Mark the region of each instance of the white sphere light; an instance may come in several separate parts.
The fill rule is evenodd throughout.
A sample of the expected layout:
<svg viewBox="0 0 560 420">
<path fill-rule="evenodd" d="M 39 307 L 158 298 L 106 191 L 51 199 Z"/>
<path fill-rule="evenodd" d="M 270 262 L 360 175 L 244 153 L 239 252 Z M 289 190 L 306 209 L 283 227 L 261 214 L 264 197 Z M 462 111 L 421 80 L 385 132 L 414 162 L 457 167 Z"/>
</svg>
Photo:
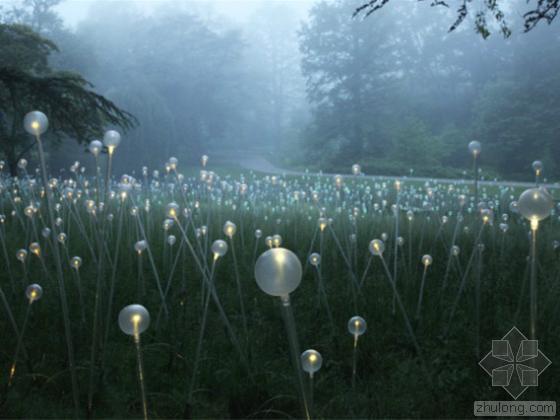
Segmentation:
<svg viewBox="0 0 560 420">
<path fill-rule="evenodd" d="M 520 196 L 517 202 L 517 209 L 520 214 L 527 219 L 533 222 L 538 222 L 548 217 L 554 205 L 554 201 L 548 192 L 542 188 L 530 188 L 523 192 Z"/>
<path fill-rule="evenodd" d="M 144 306 L 137 304 L 133 304 L 125 307 L 119 313 L 118 321 L 120 329 L 127 335 L 134 335 L 143 333 L 149 326 L 150 322 L 150 314 Z"/>
<path fill-rule="evenodd" d="M 58 242 L 62 244 L 64 244 L 66 242 L 67 236 L 64 232 L 61 232 L 57 237 Z"/>
<path fill-rule="evenodd" d="M 452 255 L 457 257 L 460 253 L 460 249 L 459 246 L 455 245 L 453 245 L 451 249 L 452 253 Z"/>
<path fill-rule="evenodd" d="M 543 167 L 543 163 L 539 160 L 537 160 L 532 163 L 532 168 L 536 174 L 540 174 L 540 172 L 542 172 Z"/>
<path fill-rule="evenodd" d="M 217 240 L 213 242 L 211 249 L 213 254 L 218 257 L 222 257 L 226 254 L 228 250 L 228 246 L 226 242 L 223 240 Z"/>
<path fill-rule="evenodd" d="M 19 249 L 16 253 L 16 257 L 21 263 L 25 262 L 27 255 L 28 255 L 27 250 L 23 249 Z"/>
<path fill-rule="evenodd" d="M 270 248 L 274 247 L 273 246 L 273 241 L 272 236 L 269 236 L 265 237 L 265 244 Z"/>
<path fill-rule="evenodd" d="M 296 255 L 290 250 L 283 248 L 272 248 L 259 256 L 255 265 L 255 276 L 258 287 L 270 296 L 286 297 L 298 287 L 301 281 L 302 275 L 302 268 L 301 263 Z"/>
<path fill-rule="evenodd" d="M 379 239 L 375 239 L 370 242 L 369 246 L 369 250 L 372 255 L 381 256 L 382 256 L 383 253 L 385 249 L 385 246 L 383 241 Z"/>
<path fill-rule="evenodd" d="M 108 148 L 110 154 L 116 147 L 120 144 L 121 140 L 121 136 L 118 131 L 113 130 L 109 130 L 105 132 L 103 140 L 103 144 Z"/>
<path fill-rule="evenodd" d="M 74 269 L 79 270 L 82 264 L 82 260 L 81 257 L 77 256 L 74 256 L 71 260 L 71 265 Z"/>
<path fill-rule="evenodd" d="M 174 219 L 178 217 L 180 208 L 178 204 L 175 202 L 170 202 L 166 207 L 166 214 L 168 218 Z"/>
<path fill-rule="evenodd" d="M 316 253 L 311 253 L 308 259 L 308 260 L 311 265 L 316 267 L 320 265 L 321 259 L 321 258 L 320 254 Z"/>
<path fill-rule="evenodd" d="M 223 227 L 223 230 L 224 234 L 230 238 L 232 238 L 235 234 L 237 229 L 236 224 L 230 221 L 226 221 Z"/>
<path fill-rule="evenodd" d="M 468 146 L 468 148 L 471 154 L 476 157 L 476 156 L 480 155 L 481 151 L 481 146 L 480 142 L 476 141 L 471 141 Z"/>
<path fill-rule="evenodd" d="M 20 169 L 25 170 L 28 164 L 27 160 L 23 158 L 18 161 L 17 165 Z"/>
<path fill-rule="evenodd" d="M 47 116 L 43 113 L 39 111 L 33 111 L 26 114 L 24 118 L 24 129 L 30 134 L 36 136 L 43 134 L 47 130 L 49 125 Z"/>
<path fill-rule="evenodd" d="M 272 240 L 274 248 L 275 247 L 280 247 L 282 243 L 282 239 L 281 235 L 277 234 L 276 234 L 272 236 Z"/>
<path fill-rule="evenodd" d="M 103 147 L 103 145 L 101 141 L 97 140 L 94 140 L 89 143 L 88 148 L 89 152 L 95 157 L 98 157 Z"/>
<path fill-rule="evenodd" d="M 145 240 L 140 240 L 135 243 L 134 248 L 137 253 L 140 254 L 147 249 L 148 245 L 147 241 Z"/>
<path fill-rule="evenodd" d="M 355 336 L 355 337 L 363 335 L 366 332 L 367 328 L 367 323 L 363 317 L 359 316 L 352 316 L 354 317 L 350 318 L 347 325 L 348 331 L 351 335 Z"/>
<path fill-rule="evenodd" d="M 427 254 L 422 257 L 422 264 L 426 267 L 432 264 L 433 260 L 431 255 L 430 255 Z"/>
<path fill-rule="evenodd" d="M 303 370 L 312 376 L 315 372 L 319 371 L 322 365 L 323 360 L 321 355 L 317 350 L 310 349 L 303 352 L 300 357 L 302 368 Z"/>
<path fill-rule="evenodd" d="M 41 252 L 41 249 L 39 243 L 35 242 L 34 242 L 30 244 L 29 248 L 31 252 L 37 256 L 40 256 Z"/>
<path fill-rule="evenodd" d="M 26 289 L 25 293 L 30 302 L 31 303 L 41 298 L 43 294 L 43 290 L 41 286 L 38 284 L 30 284 Z"/>
</svg>

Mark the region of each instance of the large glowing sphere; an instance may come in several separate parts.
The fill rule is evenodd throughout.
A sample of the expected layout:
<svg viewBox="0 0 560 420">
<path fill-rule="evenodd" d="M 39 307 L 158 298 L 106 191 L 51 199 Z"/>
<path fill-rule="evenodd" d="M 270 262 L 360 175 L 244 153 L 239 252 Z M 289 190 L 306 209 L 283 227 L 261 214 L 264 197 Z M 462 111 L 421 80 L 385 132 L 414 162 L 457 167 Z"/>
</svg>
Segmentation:
<svg viewBox="0 0 560 420">
<path fill-rule="evenodd" d="M 133 304 L 125 307 L 119 313 L 118 321 L 120 329 L 127 335 L 134 335 L 143 333 L 149 326 L 150 322 L 150 314 L 144 306 L 137 304 Z"/>
<path fill-rule="evenodd" d="M 259 256 L 255 265 L 255 276 L 258 286 L 266 293 L 272 296 L 285 296 L 297 289 L 301 281 L 302 275 L 302 266 L 297 256 L 290 250 L 283 248 L 272 248 Z"/>
<path fill-rule="evenodd" d="M 47 116 L 43 113 L 39 111 L 32 111 L 25 115 L 24 120 L 24 128 L 28 133 L 33 135 L 38 136 L 44 133 L 48 128 L 48 120 Z"/>
<path fill-rule="evenodd" d="M 531 221 L 540 221 L 548 217 L 554 205 L 554 201 L 548 192 L 543 188 L 530 188 L 523 192 L 520 196 L 517 202 L 517 209 L 522 216 Z"/>
</svg>

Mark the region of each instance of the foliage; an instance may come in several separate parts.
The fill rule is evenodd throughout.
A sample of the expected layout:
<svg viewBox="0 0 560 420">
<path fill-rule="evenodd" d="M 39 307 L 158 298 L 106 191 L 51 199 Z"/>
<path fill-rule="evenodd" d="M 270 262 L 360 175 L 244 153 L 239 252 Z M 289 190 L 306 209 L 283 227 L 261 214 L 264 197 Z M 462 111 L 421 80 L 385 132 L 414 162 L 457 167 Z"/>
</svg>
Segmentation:
<svg viewBox="0 0 560 420">
<path fill-rule="evenodd" d="M 475 248 L 474 237 L 480 221 L 467 212 L 459 230 L 456 243 L 462 250 L 451 270 L 447 289 L 441 289 L 456 221 L 456 212 L 445 224 L 439 223 L 445 211 L 418 211 L 410 223 L 402 210 L 400 221 L 404 244 L 399 250 L 399 287 L 409 315 L 415 313 L 422 272 L 421 255 L 431 253 L 434 263 L 428 270 L 422 318 L 413 327 L 429 364 L 430 379 L 426 375 L 406 333 L 401 315 L 392 313 L 392 291 L 379 258 L 373 259 L 355 309 L 352 303 L 352 270 L 362 275 L 370 257 L 367 249 L 369 241 L 387 231 L 385 261 L 392 261 L 395 221 L 390 208 L 396 197 L 378 182 L 363 178 L 345 179 L 344 191 L 350 204 L 368 187 L 375 198 L 362 200 L 367 209 L 352 223 L 346 211 L 336 213 L 331 178 L 290 177 L 271 187 L 265 177 L 248 174 L 224 175 L 220 168 L 212 168 L 231 186 L 244 179 L 252 193 L 267 187 L 270 193 L 253 200 L 225 187 L 206 201 L 207 185 L 190 176 L 183 181 L 190 186 L 185 195 L 175 195 L 181 205 L 193 209 L 190 219 L 180 217 L 199 258 L 212 258 L 207 249 L 213 239 L 221 238 L 224 221 L 233 220 L 239 229 L 234 239 L 248 314 L 251 375 L 247 374 L 224 329 L 216 305 L 211 303 L 198 380 L 192 405 L 187 405 L 186 395 L 192 375 L 204 293 L 201 276 L 185 247 L 179 251 L 181 234 L 176 224 L 167 233 L 160 227 L 173 192 L 157 188 L 135 192 L 134 200 L 109 200 L 103 210 L 116 216 L 107 226 L 106 250 L 113 258 L 119 245 L 117 280 L 103 369 L 97 370 L 93 417 L 134 418 L 141 415 L 133 340 L 117 328 L 117 310 L 133 302 L 141 302 L 152 314 L 152 325 L 141 337 L 150 416 L 160 418 L 272 418 L 301 416 L 279 301 L 260 292 L 253 278 L 255 244 L 258 254 L 267 250 L 262 239 L 256 243 L 254 228 L 262 229 L 265 235 L 282 234 L 284 245 L 305 262 L 310 251 L 321 251 L 318 238 L 310 250 L 322 206 L 333 219 L 322 240 L 322 274 L 335 325 L 330 326 L 325 308 L 319 299 L 317 274 L 309 266 L 292 298 L 299 339 L 302 348 L 315 348 L 323 354 L 324 365 L 314 378 L 314 418 L 451 418 L 471 416 L 473 400 L 499 400 L 508 396 L 477 366 L 481 356 L 491 349 L 491 344 L 514 325 L 526 331 L 528 288 L 526 262 L 528 224 L 508 209 L 509 195 L 519 193 L 509 188 L 480 191 L 496 204 L 495 214 L 509 213 L 509 232 L 501 233 L 497 219 L 483 234 L 480 356 L 476 351 L 475 314 L 475 280 L 469 275 L 449 336 L 442 338 L 462 275 Z M 61 334 L 59 302 L 52 274 L 54 265 L 48 242 L 28 224 L 28 235 L 24 235 L 17 217 L 8 217 L 0 230 L 15 279 L 13 290 L 8 268 L 0 273 L 0 283 L 6 292 L 19 325 L 27 304 L 19 278 L 39 279 L 46 293 L 33 306 L 24 343 L 30 359 L 22 357 L 12 388 L 0 387 L 0 412 L 8 418 L 72 417 L 70 387 L 64 341 Z M 82 201 L 95 197 L 92 188 L 76 202 L 62 200 L 60 214 L 64 218 L 60 228 L 68 233 L 64 271 L 70 303 L 80 387 L 81 415 L 85 415 L 95 280 L 98 268 L 88 241 L 95 241 L 95 216 L 88 214 Z M 557 400 L 560 390 L 558 380 L 559 330 L 557 250 L 551 245 L 560 232 L 555 220 L 547 220 L 539 227 L 539 292 L 539 340 L 539 348 L 554 362 L 539 379 L 539 400 Z M 215 282 L 218 295 L 237 335 L 243 338 L 232 256 L 231 252 L 217 262 Z M 171 316 L 157 320 L 161 303 L 154 274 L 145 254 L 141 265 L 132 244 L 143 237 L 138 226 L 144 226 L 159 276 L 170 287 L 167 301 Z M 359 339 L 356 389 L 352 389 L 352 336 L 346 331 L 347 320 L 358 313 L 368 321 L 368 331 Z M 26 262 L 26 273 L 15 257 L 16 249 L 29 246 L 25 236 L 42 243 L 45 267 L 31 252 Z M 456 193 L 466 193 L 471 186 L 458 183 L 455 195 L 448 195 L 446 186 L 432 185 L 438 201 L 455 210 Z M 0 352 L 0 367 L 8 369 L 18 337 L 7 333 Z M 85 305 L 80 306 L 76 273 L 67 262 L 75 254 L 84 258 L 80 273 Z M 404 182 L 402 192 L 407 200 L 424 200 L 423 186 Z M 292 191 L 308 191 L 308 202 L 287 204 Z M 352 269 L 348 270 L 332 233 L 336 233 L 343 249 L 351 258 Z M 117 219 L 121 211 L 124 218 L 122 240 L 117 244 Z M 134 206 L 143 200 L 150 193 L 153 205 L 149 211 Z M 323 191 L 319 205 L 310 203 L 310 189 Z M 7 212 L 12 209 L 8 187 L 1 196 Z M 43 224 L 43 205 L 33 220 L 39 231 Z M 0 316 L 0 330 L 11 330 L 6 316 Z M 206 224 L 208 236 L 197 236 L 194 229 Z M 178 236 L 173 248 L 166 245 L 166 234 Z M 182 254 L 174 274 L 170 276 L 172 259 Z M 106 296 L 110 279 L 103 278 L 102 291 Z M 372 210 L 386 199 L 390 201 L 381 211 Z M 357 242 L 353 246 L 348 235 L 357 233 Z M 77 174 L 78 186 L 87 180 Z M 86 323 L 79 314 L 85 309 Z"/>
<path fill-rule="evenodd" d="M 407 172 L 411 168 L 419 175 L 437 175 L 471 169 L 466 146 L 473 138 L 482 141 L 483 150 L 480 162 L 486 175 L 495 174 L 512 178 L 531 179 L 530 164 L 535 159 L 546 161 L 546 176 L 560 176 L 560 168 L 551 158 L 557 150 L 558 114 L 560 110 L 558 72 L 549 70 L 560 68 L 559 50 L 560 31 L 555 28 L 539 28 L 521 36 L 513 36 L 506 41 L 498 39 L 475 39 L 462 29 L 447 35 L 442 25 L 449 16 L 447 9 L 428 10 L 413 3 L 397 3 L 380 11 L 374 23 L 352 19 L 345 12 L 350 4 L 346 1 L 319 2 L 310 12 L 310 18 L 301 31 L 302 69 L 307 81 L 308 96 L 313 105 L 313 120 L 305 134 L 306 153 L 299 163 L 305 167 L 307 155 L 314 165 L 323 165 L 322 169 L 339 170 L 357 162 L 367 167 L 367 162 L 377 162 L 372 173 L 379 173 L 388 166 Z"/>
<path fill-rule="evenodd" d="M 502 0 L 484 0 L 482 7 L 473 12 L 473 0 L 456 0 L 456 19 L 449 28 L 449 33 L 455 30 L 474 12 L 474 26 L 476 31 L 485 39 L 491 34 L 492 24 L 487 23 L 487 17 L 492 18 L 505 38 L 511 36 L 512 32 L 505 13 L 508 7 L 508 1 Z M 523 13 L 524 25 L 524 31 L 528 32 L 536 27 L 540 21 L 544 21 L 549 24 L 554 20 L 560 10 L 560 0 L 527 0 L 530 9 Z M 370 0 L 356 8 L 354 15 L 365 14 L 366 17 L 379 10 L 388 4 L 391 0 Z M 429 6 L 442 6 L 448 8 L 450 7 L 450 2 L 446 0 L 432 0 Z M 416 0 L 420 2 L 425 2 L 425 0 Z"/>
<path fill-rule="evenodd" d="M 1 24 L 0 31 L 0 81 L 0 149 L 5 156 L 11 171 L 15 173 L 17 162 L 34 146 L 34 140 L 24 132 L 21 121 L 27 112 L 38 109 L 50 115 L 51 137 L 56 143 L 64 138 L 71 138 L 81 143 L 102 135 L 103 130 L 107 125 L 119 126 L 124 129 L 130 128 L 136 123 L 133 116 L 117 107 L 114 103 L 90 89 L 94 87 L 78 74 L 61 71 L 51 71 L 48 62 L 49 55 L 57 49 L 56 45 L 24 26 Z"/>
</svg>

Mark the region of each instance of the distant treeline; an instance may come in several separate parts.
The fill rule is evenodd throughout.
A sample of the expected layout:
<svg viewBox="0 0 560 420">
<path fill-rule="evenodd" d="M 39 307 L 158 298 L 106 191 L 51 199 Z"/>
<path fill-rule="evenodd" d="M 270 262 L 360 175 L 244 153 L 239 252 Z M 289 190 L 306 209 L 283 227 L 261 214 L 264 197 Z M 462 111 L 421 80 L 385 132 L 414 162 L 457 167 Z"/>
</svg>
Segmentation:
<svg viewBox="0 0 560 420">
<path fill-rule="evenodd" d="M 397 2 L 365 19 L 351 16 L 360 0 L 318 1 L 306 17 L 297 14 L 289 2 L 265 3 L 245 25 L 230 21 L 192 2 L 164 3 L 148 15 L 132 3 L 100 2 L 75 29 L 68 29 L 54 10 L 60 0 L 23 0 L 17 9 L 0 8 L 0 21 L 24 23 L 59 46 L 60 53 L 50 55 L 50 65 L 55 69 L 76 71 L 94 84 L 96 90 L 136 117 L 139 123 L 124 139 L 116 164 L 121 170 L 160 165 L 174 154 L 182 161 L 198 161 L 201 154 L 220 149 L 266 149 L 278 160 L 275 164 L 347 172 L 354 162 L 370 173 L 458 176 L 472 168 L 466 145 L 473 139 L 482 142 L 481 166 L 487 177 L 531 178 L 530 165 L 535 158 L 544 161 L 545 177 L 552 179 L 560 177 L 560 72 L 560 28 L 557 23 L 541 25 L 527 34 L 515 32 L 505 40 L 497 31 L 485 41 L 472 30 L 474 22 L 465 21 L 456 31 L 448 33 L 449 23 L 455 15 L 451 9 L 426 7 L 420 2 Z M 75 160 L 85 160 L 84 148 L 66 143 L 60 153 L 51 153 L 52 166 L 65 167 Z M 509 20 L 517 19 L 512 9 Z"/>
<path fill-rule="evenodd" d="M 460 176 L 464 170 L 470 170 L 471 161 L 466 144 L 475 139 L 483 144 L 481 160 L 484 171 L 489 177 L 532 178 L 531 163 L 536 159 L 544 161 L 545 175 L 552 178 L 560 176 L 560 29 L 554 21 L 550 26 L 541 25 L 529 33 L 514 33 L 506 40 L 496 34 L 485 40 L 475 34 L 468 22 L 455 32 L 446 33 L 454 12 L 444 8 L 434 9 L 415 2 L 397 2 L 366 19 L 349 19 L 348 1 L 320 2 L 313 8 L 301 34 L 302 64 L 310 99 L 314 105 L 313 120 L 306 133 L 304 160 L 336 170 L 347 171 L 355 160 L 370 172 L 404 174 L 413 169 L 418 174 Z"/>
</svg>

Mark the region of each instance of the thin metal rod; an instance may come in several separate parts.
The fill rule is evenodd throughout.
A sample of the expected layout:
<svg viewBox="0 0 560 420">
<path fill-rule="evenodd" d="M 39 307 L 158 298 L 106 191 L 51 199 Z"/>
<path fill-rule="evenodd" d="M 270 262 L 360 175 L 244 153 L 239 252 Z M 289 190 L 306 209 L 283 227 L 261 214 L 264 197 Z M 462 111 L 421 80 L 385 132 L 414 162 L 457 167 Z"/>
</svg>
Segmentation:
<svg viewBox="0 0 560 420">
<path fill-rule="evenodd" d="M 304 383 L 300 359 L 300 354 L 299 345 L 293 312 L 290 301 L 289 295 L 288 295 L 281 298 L 282 302 L 282 311 L 288 338 L 293 365 L 294 369 L 295 369 L 301 396 L 301 400 L 304 417 L 309 420 L 310 418 L 310 412 Z"/>
<path fill-rule="evenodd" d="M 140 334 L 136 333 L 134 336 L 134 340 L 136 349 L 137 357 L 137 367 L 139 383 L 142 403 L 143 414 L 144 420 L 148 419 L 147 401 L 146 399 L 145 384 L 144 373 L 143 360 L 141 351 L 141 347 Z"/>
</svg>

